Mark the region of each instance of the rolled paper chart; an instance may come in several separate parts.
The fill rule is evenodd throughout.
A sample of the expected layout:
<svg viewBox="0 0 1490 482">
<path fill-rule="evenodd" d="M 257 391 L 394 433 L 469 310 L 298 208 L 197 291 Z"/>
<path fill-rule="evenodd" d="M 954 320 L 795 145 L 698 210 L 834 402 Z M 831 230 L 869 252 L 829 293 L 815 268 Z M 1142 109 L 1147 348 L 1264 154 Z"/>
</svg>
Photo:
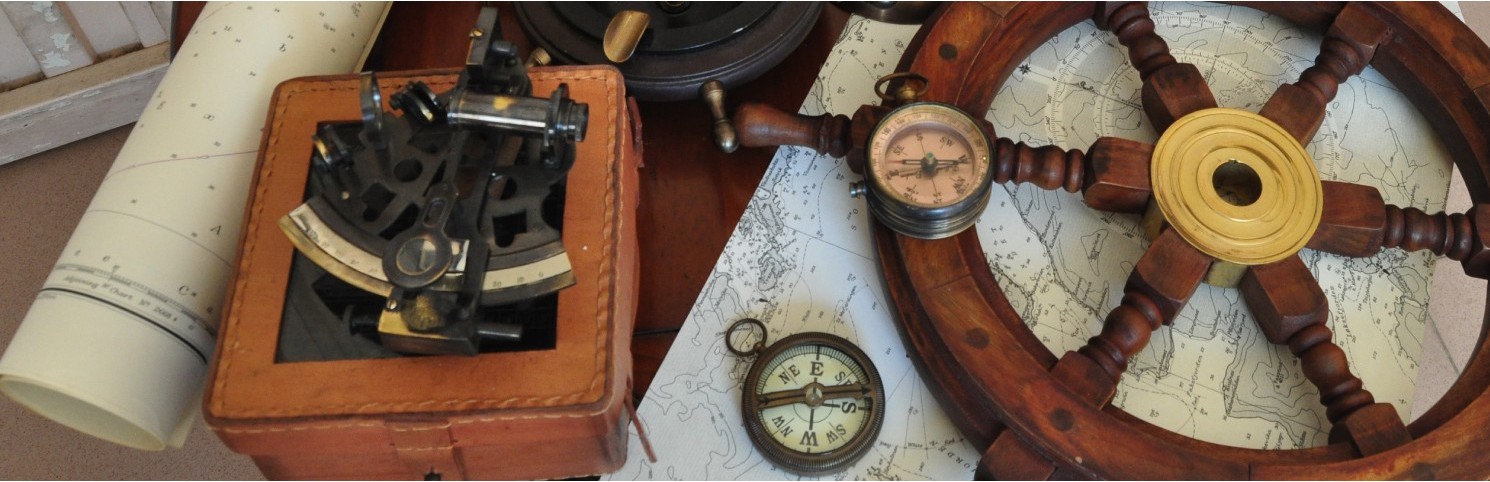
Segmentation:
<svg viewBox="0 0 1490 482">
<path fill-rule="evenodd" d="M 243 211 L 272 91 L 279 82 L 296 77 L 354 72 L 387 10 L 387 3 L 252 3 L 210 2 L 204 8 L 106 176 L 0 362 L 0 393 L 58 423 L 115 443 L 150 450 L 181 446 L 196 414 L 239 237 Z"/>
</svg>

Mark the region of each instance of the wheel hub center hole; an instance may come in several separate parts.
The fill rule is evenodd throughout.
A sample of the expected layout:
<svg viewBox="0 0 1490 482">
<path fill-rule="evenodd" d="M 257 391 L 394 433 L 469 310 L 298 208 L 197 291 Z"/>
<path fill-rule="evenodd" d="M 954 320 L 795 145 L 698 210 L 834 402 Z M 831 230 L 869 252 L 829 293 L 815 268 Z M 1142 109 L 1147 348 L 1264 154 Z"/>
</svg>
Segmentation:
<svg viewBox="0 0 1490 482">
<path fill-rule="evenodd" d="M 1235 159 L 1231 159 L 1217 167 L 1212 177 L 1213 186 L 1218 196 L 1223 200 L 1235 206 L 1248 206 L 1256 202 L 1261 197 L 1262 185 L 1258 173 L 1251 167 Z"/>
</svg>

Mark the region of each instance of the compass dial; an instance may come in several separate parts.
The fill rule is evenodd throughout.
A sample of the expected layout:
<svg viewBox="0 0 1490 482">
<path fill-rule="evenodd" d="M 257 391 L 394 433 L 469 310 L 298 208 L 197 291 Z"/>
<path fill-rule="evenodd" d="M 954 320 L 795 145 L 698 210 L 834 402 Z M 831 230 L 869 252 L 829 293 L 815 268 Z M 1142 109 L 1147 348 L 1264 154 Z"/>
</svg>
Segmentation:
<svg viewBox="0 0 1490 482">
<path fill-rule="evenodd" d="M 972 225 L 986 204 L 992 177 L 990 166 L 991 144 L 978 122 L 956 107 L 932 102 L 917 102 L 900 107 L 889 113 L 876 125 L 868 142 L 867 153 L 868 196 L 872 211 L 879 220 L 898 232 L 919 238 L 939 238 L 953 235 Z"/>
<path fill-rule="evenodd" d="M 892 200 L 927 208 L 945 207 L 969 198 L 988 175 L 989 143 L 976 124 L 962 112 L 940 104 L 915 104 L 893 112 L 883 120 L 870 141 L 871 177 Z"/>
<path fill-rule="evenodd" d="M 821 333 L 805 333 L 786 338 L 763 351 L 747 377 L 744 405 L 747 428 L 752 440 L 764 455 L 780 466 L 792 472 L 805 475 L 818 475 L 841 470 L 861 457 L 877 437 L 883 418 L 883 387 L 874 366 L 861 351 L 842 338 Z"/>
<path fill-rule="evenodd" d="M 793 450 L 810 454 L 842 449 L 851 437 L 864 429 L 869 415 L 875 409 L 873 400 L 867 396 L 868 389 L 863 369 L 841 351 L 821 345 L 800 345 L 771 360 L 765 369 L 756 389 L 757 401 L 763 407 L 758 413 L 775 441 Z"/>
</svg>

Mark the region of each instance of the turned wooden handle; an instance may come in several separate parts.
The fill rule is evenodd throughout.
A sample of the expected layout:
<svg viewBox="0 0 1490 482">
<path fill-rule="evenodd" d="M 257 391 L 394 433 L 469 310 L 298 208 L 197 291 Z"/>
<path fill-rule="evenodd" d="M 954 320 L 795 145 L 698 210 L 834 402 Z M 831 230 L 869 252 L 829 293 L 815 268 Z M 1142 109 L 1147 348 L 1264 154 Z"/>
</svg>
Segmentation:
<svg viewBox="0 0 1490 482">
<path fill-rule="evenodd" d="M 1170 52 L 1169 46 L 1154 30 L 1155 25 L 1144 2 L 1101 2 L 1094 9 L 1093 20 L 1099 28 L 1113 32 L 1121 45 L 1127 48 L 1130 62 L 1138 72 L 1143 83 L 1141 94 L 1143 108 L 1157 132 L 1163 132 L 1176 120 L 1192 112 L 1218 106 L 1204 77 L 1194 64 L 1178 62 Z"/>
<path fill-rule="evenodd" d="M 1348 5 L 1339 12 L 1322 43 L 1314 64 L 1304 71 L 1297 82 L 1280 85 L 1258 113 L 1275 122 L 1306 146 L 1313 138 L 1322 123 L 1328 103 L 1336 96 L 1339 86 L 1350 77 L 1361 73 L 1372 59 L 1378 45 L 1389 38 L 1390 28 L 1363 5 Z"/>
<path fill-rule="evenodd" d="M 1345 352 L 1331 340 L 1333 335 L 1327 325 L 1329 314 L 1328 300 L 1313 275 L 1298 256 L 1291 256 L 1282 261 L 1250 267 L 1240 282 L 1239 288 L 1266 339 L 1272 343 L 1283 344 L 1300 360 L 1305 377 L 1316 386 L 1331 425 L 1330 442 L 1350 441 L 1363 456 L 1380 453 L 1410 442 L 1413 438 L 1391 404 L 1376 402 L 1372 394 L 1364 388 L 1362 380 L 1352 373 Z"/>
<path fill-rule="evenodd" d="M 804 146 L 834 157 L 842 157 L 848 152 L 850 143 L 847 137 L 849 130 L 849 120 L 847 116 L 825 114 L 817 116 L 807 116 L 785 112 L 763 104 L 748 102 L 740 105 L 733 118 L 741 146 L 762 147 L 785 145 Z"/>
<path fill-rule="evenodd" d="M 1416 208 L 1400 208 L 1394 205 L 1386 205 L 1384 226 L 1382 230 L 1382 246 L 1388 248 L 1399 247 L 1407 251 L 1427 250 L 1437 255 L 1460 261 L 1469 276 L 1490 280 L 1490 250 L 1486 250 L 1486 241 L 1490 239 L 1490 207 L 1476 205 L 1465 213 L 1446 214 L 1442 212 L 1430 215 Z"/>
<path fill-rule="evenodd" d="M 1286 344 L 1292 353 L 1300 359 L 1306 378 L 1318 388 L 1329 420 L 1336 424 L 1357 410 L 1375 402 L 1373 396 L 1363 388 L 1362 380 L 1352 374 L 1344 351 L 1331 341 L 1332 334 L 1327 325 L 1329 314 L 1328 300 L 1311 272 L 1298 256 L 1292 256 L 1270 264 L 1251 266 L 1243 276 L 1238 287 L 1266 339 L 1274 344 Z"/>
<path fill-rule="evenodd" d="M 1093 20 L 1100 29 L 1111 31 L 1118 36 L 1119 42 L 1127 48 L 1131 64 L 1139 71 L 1141 80 L 1146 80 L 1157 70 L 1177 63 L 1165 41 L 1154 31 L 1155 25 L 1150 16 L 1145 2 L 1106 2 L 1098 4 L 1094 12 Z"/>
<path fill-rule="evenodd" d="M 1022 142 L 1017 143 L 1007 138 L 998 138 L 995 142 L 993 169 L 996 182 L 1003 183 L 1011 181 L 1018 183 L 1030 183 L 1047 190 L 1064 189 L 1069 192 L 1076 192 L 1082 188 L 1084 169 L 1087 162 L 1086 155 L 1079 149 L 1066 150 L 1055 146 L 1032 147 Z"/>
<path fill-rule="evenodd" d="M 1402 208 L 1388 203 L 1385 207 L 1385 219 L 1382 246 L 1386 248 L 1399 248 L 1409 251 L 1427 250 L 1437 255 L 1460 261 L 1468 257 L 1475 248 L 1476 228 L 1471 217 L 1465 214 L 1440 212 L 1431 215 L 1415 207 Z"/>
<path fill-rule="evenodd" d="M 1300 86 L 1316 99 L 1321 107 L 1334 98 L 1340 85 L 1350 77 L 1362 73 L 1373 58 L 1378 46 L 1390 37 L 1390 27 L 1362 5 L 1352 5 L 1342 9 L 1328 30 L 1314 64 L 1305 70 L 1294 84 Z"/>
<path fill-rule="evenodd" d="M 1147 345 L 1151 332 L 1162 325 L 1171 323 L 1204 278 L 1213 260 L 1187 243 L 1175 230 L 1165 230 L 1150 246 L 1134 268 L 1127 281 L 1121 303 L 1104 319 L 1102 331 L 1076 351 L 1090 359 L 1116 383 L 1127 368 L 1130 359 Z"/>
<path fill-rule="evenodd" d="M 1424 250 L 1462 263 L 1467 274 L 1479 278 L 1490 278 L 1490 250 L 1485 249 L 1490 236 L 1490 206 L 1477 205 L 1464 213 L 1442 213 L 1428 214 L 1415 207 L 1404 208 L 1385 203 L 1379 191 L 1372 187 L 1333 181 L 1322 181 L 1324 207 L 1318 229 L 1306 247 L 1352 257 L 1371 257 L 1384 248 L 1399 248 L 1406 251 Z"/>
</svg>

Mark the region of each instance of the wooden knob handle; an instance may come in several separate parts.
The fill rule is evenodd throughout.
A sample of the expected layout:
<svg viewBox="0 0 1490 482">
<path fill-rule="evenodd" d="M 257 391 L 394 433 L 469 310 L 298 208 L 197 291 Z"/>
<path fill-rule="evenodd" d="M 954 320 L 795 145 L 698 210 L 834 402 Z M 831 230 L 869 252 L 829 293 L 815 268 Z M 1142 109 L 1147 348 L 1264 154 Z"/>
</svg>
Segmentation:
<svg viewBox="0 0 1490 482">
<path fill-rule="evenodd" d="M 849 120 L 847 116 L 825 114 L 817 116 L 809 116 L 787 113 L 767 105 L 756 103 L 742 103 L 736 111 L 733 122 L 736 128 L 740 145 L 754 147 L 789 145 L 808 147 L 830 156 L 841 157 L 847 153 L 850 145 L 847 134 L 849 130 Z"/>
</svg>

